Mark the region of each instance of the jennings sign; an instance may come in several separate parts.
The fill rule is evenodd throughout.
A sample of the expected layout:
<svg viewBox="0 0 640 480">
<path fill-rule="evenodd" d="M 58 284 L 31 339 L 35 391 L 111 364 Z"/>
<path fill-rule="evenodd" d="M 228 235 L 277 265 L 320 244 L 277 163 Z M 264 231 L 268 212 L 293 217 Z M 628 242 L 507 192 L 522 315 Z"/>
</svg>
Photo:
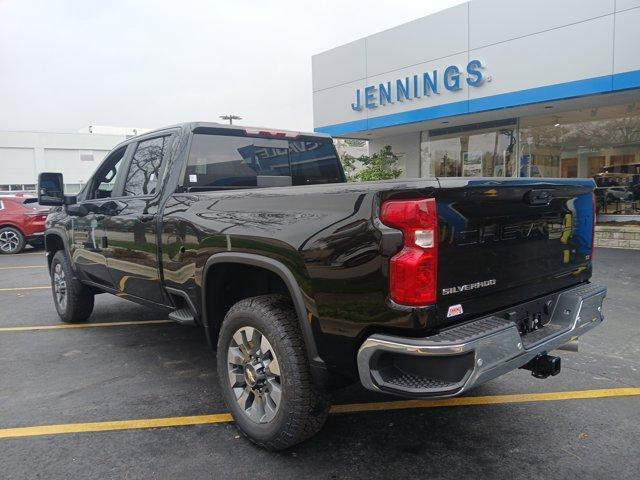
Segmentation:
<svg viewBox="0 0 640 480">
<path fill-rule="evenodd" d="M 365 87 L 363 93 L 360 88 L 355 90 L 355 100 L 350 106 L 355 112 L 364 109 L 372 109 L 397 102 L 424 97 L 428 97 L 432 94 L 439 94 L 443 89 L 454 92 L 462 89 L 465 84 L 471 87 L 478 87 L 484 83 L 485 79 L 482 72 L 483 66 L 480 60 L 470 60 L 466 66 L 466 79 L 463 79 L 463 73 L 457 65 L 451 65 L 445 68 L 443 72 L 436 70 L 402 78 L 396 80 Z"/>
</svg>

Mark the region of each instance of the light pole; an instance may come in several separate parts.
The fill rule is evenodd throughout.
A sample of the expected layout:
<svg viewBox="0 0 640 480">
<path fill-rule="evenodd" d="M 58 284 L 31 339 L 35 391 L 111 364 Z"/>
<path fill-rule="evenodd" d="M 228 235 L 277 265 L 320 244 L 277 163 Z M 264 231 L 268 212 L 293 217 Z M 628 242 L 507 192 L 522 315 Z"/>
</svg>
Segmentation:
<svg viewBox="0 0 640 480">
<path fill-rule="evenodd" d="M 234 124 L 233 123 L 233 120 L 240 120 L 243 118 L 241 117 L 236 115 L 230 114 L 228 115 L 223 115 L 218 118 L 225 120 L 228 120 L 230 125 Z"/>
</svg>

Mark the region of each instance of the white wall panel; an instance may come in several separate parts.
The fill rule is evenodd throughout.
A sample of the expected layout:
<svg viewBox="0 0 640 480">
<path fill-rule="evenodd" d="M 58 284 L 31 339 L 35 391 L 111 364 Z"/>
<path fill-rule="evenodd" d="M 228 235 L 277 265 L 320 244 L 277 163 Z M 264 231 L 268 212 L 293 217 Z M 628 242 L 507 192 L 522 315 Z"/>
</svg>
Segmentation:
<svg viewBox="0 0 640 480">
<path fill-rule="evenodd" d="M 476 98 L 584 79 L 612 74 L 613 50 L 613 15 L 597 19 L 487 47 L 473 51 L 470 55 L 485 61 L 486 71 L 493 79 L 480 88 L 470 90 L 470 98 Z"/>
<path fill-rule="evenodd" d="M 98 168 L 97 167 L 106 156 L 109 152 L 109 150 L 93 150 L 95 164 L 95 168 Z"/>
<path fill-rule="evenodd" d="M 640 7 L 640 0 L 616 0 L 616 11 L 620 11 L 632 8 Z"/>
<path fill-rule="evenodd" d="M 35 183 L 36 174 L 34 148 L 14 148 L 0 147 L 0 184 L 10 184 Z"/>
<path fill-rule="evenodd" d="M 619 73 L 634 70 L 640 70 L 640 8 L 624 11 L 616 14 L 615 35 L 615 50 L 614 73 Z"/>
<path fill-rule="evenodd" d="M 365 40 L 361 39 L 328 51 L 319 54 L 312 57 L 312 66 L 313 72 L 312 77 L 313 87 L 313 91 L 316 91 L 361 79 L 366 76 L 365 61 L 366 63 Z"/>
<path fill-rule="evenodd" d="M 94 171 L 98 164 L 96 161 L 90 162 L 81 162 L 79 150 L 65 149 L 57 149 L 47 148 L 44 150 L 45 168 L 49 171 L 61 172 L 63 174 L 65 183 L 75 183 L 86 182 Z"/>
<path fill-rule="evenodd" d="M 393 152 L 399 156 L 399 165 L 403 170 L 402 178 L 420 178 L 419 168 L 420 162 L 420 132 L 413 132 L 408 134 L 377 138 L 370 141 L 370 153 L 375 154 L 387 145 L 391 146 Z"/>
<path fill-rule="evenodd" d="M 473 49 L 559 27 L 613 13 L 614 9 L 614 0 L 474 0 L 469 3 L 469 26 L 470 48 Z"/>
<path fill-rule="evenodd" d="M 424 62 L 463 52 L 468 49 L 468 4 L 462 4 L 389 30 L 384 31 L 366 38 L 367 72 L 368 76 L 376 75 Z"/>
<path fill-rule="evenodd" d="M 313 97 L 314 126 L 322 126 L 353 121 L 366 119 L 367 110 L 355 111 L 351 108 L 351 103 L 355 102 L 355 92 L 358 87 L 363 95 L 365 84 L 365 79 L 354 82 L 323 90 L 314 92 Z"/>
</svg>

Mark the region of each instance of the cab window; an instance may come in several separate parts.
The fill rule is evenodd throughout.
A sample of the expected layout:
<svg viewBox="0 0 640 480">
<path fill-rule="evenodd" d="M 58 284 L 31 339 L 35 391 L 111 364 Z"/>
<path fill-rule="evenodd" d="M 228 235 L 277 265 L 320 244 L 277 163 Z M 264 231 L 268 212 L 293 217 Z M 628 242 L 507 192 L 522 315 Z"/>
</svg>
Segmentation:
<svg viewBox="0 0 640 480">
<path fill-rule="evenodd" d="M 155 194 L 160 176 L 162 163 L 168 144 L 169 136 L 164 136 L 139 142 L 137 145 L 131 161 L 128 173 L 125 181 L 123 195 L 126 196 L 142 196 Z"/>
<path fill-rule="evenodd" d="M 117 178 L 122 169 L 124 162 L 123 160 L 126 152 L 127 147 L 126 146 L 119 149 L 110 155 L 98 171 L 97 175 L 93 184 L 95 188 L 94 191 L 90 192 L 89 198 L 94 198 L 99 199 L 112 197 Z"/>
</svg>

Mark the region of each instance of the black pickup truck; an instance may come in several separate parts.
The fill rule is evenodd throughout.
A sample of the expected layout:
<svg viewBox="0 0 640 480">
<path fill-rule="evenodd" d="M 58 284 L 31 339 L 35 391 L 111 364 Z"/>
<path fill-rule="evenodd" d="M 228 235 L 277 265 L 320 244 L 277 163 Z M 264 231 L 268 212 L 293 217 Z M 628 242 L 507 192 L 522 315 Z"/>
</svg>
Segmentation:
<svg viewBox="0 0 640 480">
<path fill-rule="evenodd" d="M 559 373 L 561 360 L 548 352 L 567 345 L 602 321 L 601 307 L 607 289 L 589 282 L 592 271 L 594 212 L 593 181 L 576 179 L 434 178 L 347 184 L 331 138 L 324 135 L 189 122 L 126 140 L 109 154 L 77 197 L 64 194 L 61 174 L 41 173 L 38 187 L 40 204 L 54 206 L 46 222 L 45 240 L 56 309 L 64 322 L 84 322 L 91 314 L 96 294 L 106 292 L 168 311 L 171 319 L 200 326 L 216 353 L 220 388 L 240 430 L 258 445 L 280 450 L 306 439 L 320 429 L 328 413 L 330 390 L 359 380 L 366 389 L 417 398 L 453 396 L 519 367 L 541 378 Z"/>
</svg>

